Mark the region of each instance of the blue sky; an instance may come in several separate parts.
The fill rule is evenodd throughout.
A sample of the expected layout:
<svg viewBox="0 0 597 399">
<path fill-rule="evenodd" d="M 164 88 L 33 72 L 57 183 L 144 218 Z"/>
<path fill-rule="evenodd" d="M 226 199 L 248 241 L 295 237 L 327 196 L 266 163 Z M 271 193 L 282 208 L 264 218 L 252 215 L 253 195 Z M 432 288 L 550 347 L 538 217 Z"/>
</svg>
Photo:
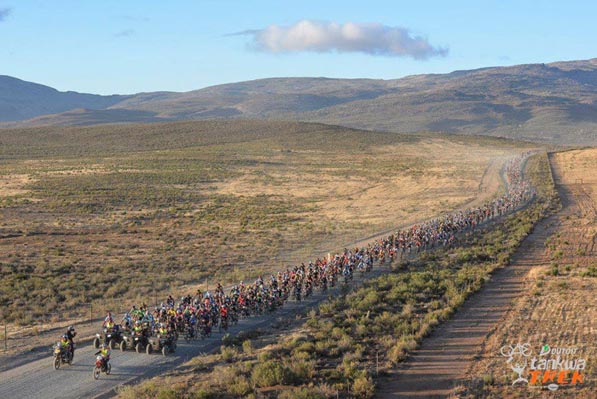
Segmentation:
<svg viewBox="0 0 597 399">
<path fill-rule="evenodd" d="M 8 75 L 66 90 L 105 94 L 164 90 L 187 91 L 217 84 L 269 77 L 312 76 L 391 79 L 420 73 L 439 73 L 490 66 L 597 58 L 597 1 L 509 1 L 345 1 L 326 0 L 312 1 L 218 0 L 170 1 L 134 0 L 62 1 L 0 0 L 0 75 Z M 308 45 L 291 36 L 291 29 L 302 26 L 301 22 L 317 30 L 318 42 Z M 416 57 L 408 50 L 394 50 L 408 40 L 428 45 L 428 51 Z M 337 33 L 350 25 L 358 29 L 363 38 L 356 44 Z M 386 47 L 376 48 L 382 37 L 391 37 Z M 395 39 L 405 33 L 407 38 Z"/>
</svg>

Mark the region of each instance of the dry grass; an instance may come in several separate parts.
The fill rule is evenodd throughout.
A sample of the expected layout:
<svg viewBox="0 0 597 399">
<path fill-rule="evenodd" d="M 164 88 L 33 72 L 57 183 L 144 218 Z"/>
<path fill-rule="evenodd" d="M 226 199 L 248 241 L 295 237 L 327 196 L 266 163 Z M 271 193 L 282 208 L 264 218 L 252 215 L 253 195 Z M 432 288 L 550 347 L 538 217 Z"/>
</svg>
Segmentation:
<svg viewBox="0 0 597 399">
<path fill-rule="evenodd" d="M 27 324 L 33 319 L 75 317 L 77 311 L 88 312 L 82 304 L 92 302 L 98 311 L 132 301 L 152 300 L 155 292 L 158 298 L 219 279 L 224 282 L 248 279 L 266 270 L 277 270 L 341 248 L 360 238 L 435 215 L 494 194 L 497 188 L 500 160 L 521 150 L 518 145 L 500 140 L 455 137 L 448 139 L 430 135 L 404 136 L 398 134 L 367 132 L 320 125 L 246 122 L 206 122 L 87 128 L 49 129 L 30 129 L 3 136 L 5 156 L 0 163 L 0 179 L 11 189 L 0 197 L 0 301 L 3 318 Z"/>
<path fill-rule="evenodd" d="M 16 174 L 12 175 L 0 176 L 0 197 L 4 198 L 24 195 L 29 191 L 23 188 L 31 182 L 31 177 L 26 174 Z"/>
</svg>

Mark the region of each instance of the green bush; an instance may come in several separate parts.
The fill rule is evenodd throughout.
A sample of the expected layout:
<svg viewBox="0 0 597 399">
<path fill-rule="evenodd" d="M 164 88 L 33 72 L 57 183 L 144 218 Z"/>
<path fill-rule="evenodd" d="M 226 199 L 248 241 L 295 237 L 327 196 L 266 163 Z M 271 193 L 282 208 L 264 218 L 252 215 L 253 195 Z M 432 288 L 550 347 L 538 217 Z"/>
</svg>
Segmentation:
<svg viewBox="0 0 597 399">
<path fill-rule="evenodd" d="M 220 351 L 223 360 L 230 363 L 230 362 L 234 361 L 238 353 L 237 349 L 233 347 L 221 346 Z"/>
<path fill-rule="evenodd" d="M 287 379 L 296 384 L 305 384 L 309 382 L 315 376 L 316 372 L 316 361 L 298 358 L 295 355 L 288 360 L 286 368 L 287 370 Z"/>
<path fill-rule="evenodd" d="M 553 263 L 550 270 L 550 274 L 553 276 L 558 276 L 559 274 L 559 270 L 558 265 L 557 263 Z"/>
<path fill-rule="evenodd" d="M 493 385 L 495 381 L 494 378 L 493 374 L 484 374 L 482 377 L 483 383 L 486 385 Z"/>
<path fill-rule="evenodd" d="M 366 372 L 363 371 L 354 381 L 352 385 L 352 391 L 355 396 L 359 398 L 367 399 L 373 397 L 375 392 L 375 385 L 372 379 L 368 376 Z"/>
<path fill-rule="evenodd" d="M 246 377 L 242 376 L 236 376 L 234 380 L 227 385 L 227 389 L 229 393 L 238 397 L 244 397 L 248 394 L 252 392 L 252 388 L 250 382 Z"/>
<path fill-rule="evenodd" d="M 190 399 L 214 399 L 218 397 L 220 396 L 206 388 L 202 387 L 196 389 L 190 393 Z"/>
<path fill-rule="evenodd" d="M 583 277 L 597 277 L 597 265 L 591 265 L 587 270 L 582 272 L 581 275 Z"/>
<path fill-rule="evenodd" d="M 244 340 L 242 346 L 243 352 L 246 354 L 252 354 L 253 350 L 252 344 L 251 340 Z"/>
<path fill-rule="evenodd" d="M 266 387 L 283 384 L 285 381 L 287 376 L 287 372 L 284 368 L 278 361 L 270 360 L 256 364 L 251 375 L 251 381 L 255 387 Z"/>
</svg>

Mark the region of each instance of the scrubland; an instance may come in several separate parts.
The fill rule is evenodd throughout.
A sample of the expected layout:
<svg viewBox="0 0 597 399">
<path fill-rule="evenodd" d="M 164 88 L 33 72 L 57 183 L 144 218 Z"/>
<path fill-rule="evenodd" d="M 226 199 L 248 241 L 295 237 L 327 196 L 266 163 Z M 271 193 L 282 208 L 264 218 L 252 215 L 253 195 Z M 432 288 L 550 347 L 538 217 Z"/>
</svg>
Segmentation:
<svg viewBox="0 0 597 399">
<path fill-rule="evenodd" d="M 1 319 L 22 324 L 73 317 L 88 312 L 87 303 L 93 303 L 98 313 L 108 308 L 117 311 L 131 302 L 146 302 L 217 281 L 237 281 L 308 260 L 312 256 L 343 248 L 355 240 L 478 201 L 499 191 L 499 161 L 526 146 L 498 139 L 422 135 L 414 136 L 360 131 L 324 125 L 249 121 L 123 125 L 76 128 L 45 128 L 1 131 L 0 186 L 0 289 Z"/>
</svg>

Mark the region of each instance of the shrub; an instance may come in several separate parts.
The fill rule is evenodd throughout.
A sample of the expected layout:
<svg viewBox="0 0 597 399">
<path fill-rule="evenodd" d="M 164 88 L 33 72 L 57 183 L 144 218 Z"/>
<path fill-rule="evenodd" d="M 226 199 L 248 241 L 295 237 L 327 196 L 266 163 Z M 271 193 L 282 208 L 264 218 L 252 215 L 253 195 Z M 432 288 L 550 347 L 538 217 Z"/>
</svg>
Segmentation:
<svg viewBox="0 0 597 399">
<path fill-rule="evenodd" d="M 140 385 L 134 386 L 123 386 L 116 389 L 119 398 L 126 399 L 136 399 L 153 398 L 157 396 L 159 391 L 159 387 L 155 380 L 150 380 Z"/>
<path fill-rule="evenodd" d="M 256 364 L 251 375 L 251 382 L 258 387 L 266 387 L 283 384 L 286 378 L 287 372 L 279 362 L 270 360 Z"/>
<path fill-rule="evenodd" d="M 494 378 L 493 374 L 484 374 L 482 377 L 482 378 L 484 385 L 493 385 L 495 381 L 494 382 Z"/>
<path fill-rule="evenodd" d="M 253 350 L 252 344 L 251 340 L 245 340 L 242 345 L 243 351 L 246 354 L 252 354 Z"/>
<path fill-rule="evenodd" d="M 238 397 L 244 397 L 248 394 L 252 392 L 252 388 L 248 379 L 244 376 L 237 376 L 228 386 L 227 384 L 227 389 L 229 393 Z"/>
<path fill-rule="evenodd" d="M 583 277 L 597 277 L 597 266 L 595 265 L 591 265 L 588 269 L 588 270 L 582 272 L 581 275 Z"/>
<path fill-rule="evenodd" d="M 293 353 L 296 353 L 303 352 L 311 354 L 315 352 L 315 345 L 311 342 L 301 342 L 303 343 L 298 343 L 298 345 L 293 349 Z"/>
<path fill-rule="evenodd" d="M 558 265 L 557 263 L 553 263 L 551 267 L 550 274 L 553 276 L 558 276 L 559 274 L 559 270 Z"/>
<path fill-rule="evenodd" d="M 364 370 L 354 381 L 352 385 L 352 393 L 359 398 L 367 399 L 368 398 L 372 398 L 375 392 L 375 386 L 372 379 L 367 374 Z"/>
<path fill-rule="evenodd" d="M 218 395 L 205 388 L 201 387 L 203 388 L 199 388 L 193 392 L 192 393 L 190 397 L 193 399 L 213 399 L 218 397 Z"/>
<path fill-rule="evenodd" d="M 416 340 L 412 339 L 398 341 L 390 350 L 388 354 L 388 357 L 391 362 L 395 364 L 402 361 L 406 358 L 409 351 L 416 349 L 417 345 Z"/>
<path fill-rule="evenodd" d="M 230 363 L 235 359 L 238 354 L 238 351 L 233 347 L 229 347 L 223 346 L 220 348 L 221 356 L 222 354 L 222 359 L 227 362 Z"/>
<path fill-rule="evenodd" d="M 175 390 L 171 388 L 162 388 L 158 393 L 156 397 L 156 399 L 178 399 L 180 398 L 180 394 Z"/>
<path fill-rule="evenodd" d="M 315 346 L 315 350 L 318 355 L 324 357 L 326 357 L 332 353 L 335 346 L 334 342 L 331 340 L 326 340 L 324 341 L 316 341 Z"/>
<path fill-rule="evenodd" d="M 353 339 L 349 336 L 348 335 L 344 335 L 338 340 L 337 345 L 339 351 L 343 353 L 353 348 L 354 344 L 354 343 Z"/>
<path fill-rule="evenodd" d="M 339 367 L 340 367 L 343 373 L 344 378 L 349 379 L 350 379 L 354 378 L 357 373 L 357 363 L 348 358 L 343 358 L 342 363 Z"/>
<path fill-rule="evenodd" d="M 288 374 L 288 379 L 292 379 L 294 383 L 301 384 L 307 383 L 315 376 L 316 372 L 316 362 L 312 360 L 301 359 L 296 357 L 293 357 L 289 359 L 287 366 Z"/>
<path fill-rule="evenodd" d="M 258 354 L 258 362 L 262 363 L 267 361 L 272 358 L 270 357 L 272 356 L 270 352 L 268 351 L 264 351 Z"/>
</svg>

